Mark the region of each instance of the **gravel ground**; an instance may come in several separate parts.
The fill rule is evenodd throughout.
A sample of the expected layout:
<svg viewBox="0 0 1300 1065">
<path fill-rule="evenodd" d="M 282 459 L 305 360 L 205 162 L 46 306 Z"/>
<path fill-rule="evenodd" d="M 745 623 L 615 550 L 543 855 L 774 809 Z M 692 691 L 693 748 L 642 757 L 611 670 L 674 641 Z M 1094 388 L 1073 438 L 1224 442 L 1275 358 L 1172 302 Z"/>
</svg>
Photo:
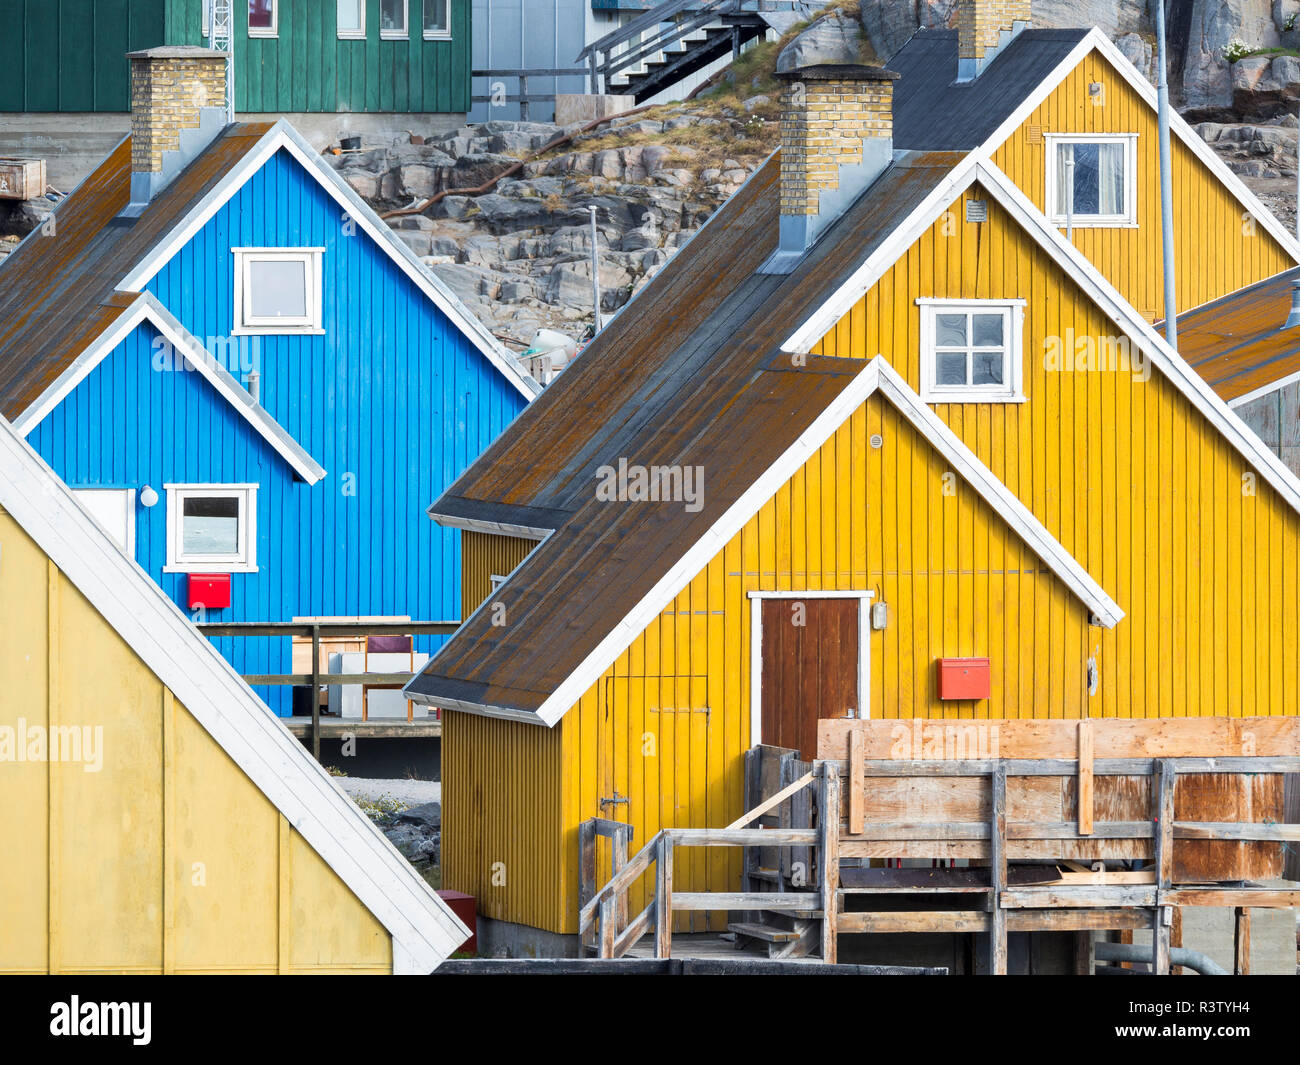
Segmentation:
<svg viewBox="0 0 1300 1065">
<path fill-rule="evenodd" d="M 387 796 L 408 806 L 441 801 L 441 782 L 409 779 L 369 779 L 337 776 L 336 781 L 350 797 L 374 800 Z"/>
</svg>

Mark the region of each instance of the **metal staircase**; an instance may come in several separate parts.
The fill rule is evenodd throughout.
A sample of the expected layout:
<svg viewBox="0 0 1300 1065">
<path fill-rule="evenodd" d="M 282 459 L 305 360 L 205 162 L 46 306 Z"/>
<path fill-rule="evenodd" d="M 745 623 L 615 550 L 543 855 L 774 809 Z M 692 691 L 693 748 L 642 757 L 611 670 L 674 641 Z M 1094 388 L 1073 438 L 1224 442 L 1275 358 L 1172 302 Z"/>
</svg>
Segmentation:
<svg viewBox="0 0 1300 1065">
<path fill-rule="evenodd" d="M 747 43 L 764 35 L 773 21 L 788 22 L 790 16 L 807 14 L 821 5 L 803 0 L 668 0 L 586 47 L 577 58 L 588 66 L 592 92 L 632 95 L 638 104 L 662 92 L 729 54 L 734 58 Z"/>
</svg>

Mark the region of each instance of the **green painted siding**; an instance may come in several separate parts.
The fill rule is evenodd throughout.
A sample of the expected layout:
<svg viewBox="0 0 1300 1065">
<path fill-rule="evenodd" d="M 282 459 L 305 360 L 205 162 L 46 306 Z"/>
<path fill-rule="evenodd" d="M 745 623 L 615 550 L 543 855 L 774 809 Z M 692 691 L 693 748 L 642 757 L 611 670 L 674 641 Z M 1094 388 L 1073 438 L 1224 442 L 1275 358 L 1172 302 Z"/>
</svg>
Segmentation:
<svg viewBox="0 0 1300 1065">
<path fill-rule="evenodd" d="M 335 0 L 279 0 L 279 38 L 248 39 L 246 4 L 235 0 L 236 104 L 238 111 L 263 113 L 358 111 L 413 112 L 467 112 L 471 105 L 471 0 L 452 0 L 452 40 L 422 40 L 422 0 L 410 0 L 410 40 L 380 41 L 378 0 L 366 0 L 367 39 L 338 40 Z M 203 44 L 201 0 L 0 0 L 0 112 L 123 112 L 130 109 L 126 52 L 165 44 Z"/>
<path fill-rule="evenodd" d="M 0 112 L 123 112 L 129 109 L 129 66 L 125 53 L 165 43 L 164 7 L 176 0 L 0 0 Z"/>
<path fill-rule="evenodd" d="M 380 111 L 385 112 L 467 112 L 471 105 L 471 0 L 452 0 L 452 40 L 424 41 L 422 33 L 422 0 L 409 0 L 410 40 L 397 41 L 380 40 L 378 0 L 366 0 L 366 40 L 338 40 L 335 0 L 279 0 L 278 38 L 248 38 L 246 8 L 236 0 L 236 108 L 251 113 Z M 168 33 L 174 43 L 202 44 L 201 0 L 166 0 Z"/>
</svg>

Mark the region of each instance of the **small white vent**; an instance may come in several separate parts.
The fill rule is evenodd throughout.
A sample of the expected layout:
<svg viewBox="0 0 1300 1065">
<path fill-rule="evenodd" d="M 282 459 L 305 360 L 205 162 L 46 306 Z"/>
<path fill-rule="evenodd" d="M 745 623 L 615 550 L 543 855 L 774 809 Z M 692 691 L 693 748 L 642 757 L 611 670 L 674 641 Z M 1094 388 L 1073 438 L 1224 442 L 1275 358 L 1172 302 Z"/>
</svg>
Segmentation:
<svg viewBox="0 0 1300 1065">
<path fill-rule="evenodd" d="M 965 204 L 966 221 L 974 223 L 982 223 L 987 221 L 987 202 L 982 200 L 968 199 Z"/>
</svg>

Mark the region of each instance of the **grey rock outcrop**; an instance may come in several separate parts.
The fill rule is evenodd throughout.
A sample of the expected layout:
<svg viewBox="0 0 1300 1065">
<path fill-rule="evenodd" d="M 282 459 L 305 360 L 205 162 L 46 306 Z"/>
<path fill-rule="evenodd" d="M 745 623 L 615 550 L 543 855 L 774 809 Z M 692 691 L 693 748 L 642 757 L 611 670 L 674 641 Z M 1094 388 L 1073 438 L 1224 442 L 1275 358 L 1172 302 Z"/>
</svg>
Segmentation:
<svg viewBox="0 0 1300 1065">
<path fill-rule="evenodd" d="M 776 69 L 780 72 L 820 63 L 858 63 L 861 59 L 862 29 L 854 20 L 836 12 L 818 20 L 801 33 L 782 50 L 777 60 Z"/>
</svg>

